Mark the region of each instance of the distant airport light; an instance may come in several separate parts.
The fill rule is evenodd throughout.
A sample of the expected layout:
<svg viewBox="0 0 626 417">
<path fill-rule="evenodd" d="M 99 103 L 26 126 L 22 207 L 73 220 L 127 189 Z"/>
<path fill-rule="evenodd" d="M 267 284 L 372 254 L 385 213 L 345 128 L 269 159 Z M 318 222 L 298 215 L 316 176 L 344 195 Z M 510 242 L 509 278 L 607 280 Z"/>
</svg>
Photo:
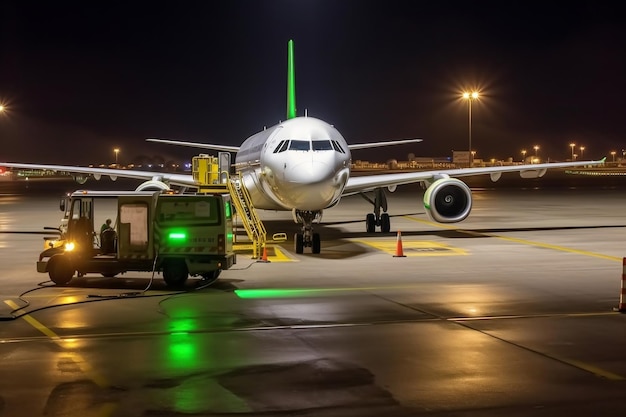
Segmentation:
<svg viewBox="0 0 626 417">
<path fill-rule="evenodd" d="M 479 94 L 476 90 L 472 92 L 462 92 L 462 98 L 468 101 L 468 114 L 469 126 L 468 133 L 469 131 L 468 144 L 468 152 L 470 153 L 469 158 L 469 166 L 472 167 L 473 165 L 473 155 L 471 154 L 472 150 L 472 132 L 471 134 L 472 126 L 472 121 L 471 102 L 479 98 Z"/>
<path fill-rule="evenodd" d="M 570 145 L 569 145 L 571 148 L 572 162 L 574 159 L 574 149 L 576 145 L 575 143 L 570 143 Z"/>
</svg>

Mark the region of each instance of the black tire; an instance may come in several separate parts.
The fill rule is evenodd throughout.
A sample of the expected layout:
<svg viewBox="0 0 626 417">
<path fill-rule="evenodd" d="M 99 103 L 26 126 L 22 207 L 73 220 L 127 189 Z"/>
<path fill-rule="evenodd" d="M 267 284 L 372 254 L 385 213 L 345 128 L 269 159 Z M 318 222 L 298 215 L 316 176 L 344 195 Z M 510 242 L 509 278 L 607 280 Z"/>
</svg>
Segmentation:
<svg viewBox="0 0 626 417">
<path fill-rule="evenodd" d="M 381 232 L 386 233 L 390 232 L 390 218 L 388 213 L 382 213 L 381 216 Z"/>
<path fill-rule="evenodd" d="M 371 233 L 375 232 L 376 223 L 375 219 L 375 215 L 372 213 L 368 213 L 366 217 L 366 229 L 367 233 Z"/>
<path fill-rule="evenodd" d="M 173 258 L 165 261 L 163 267 L 163 276 L 164 280 L 168 286 L 177 287 L 183 286 L 188 277 L 188 269 L 185 260 L 181 259 Z"/>
<path fill-rule="evenodd" d="M 64 255 L 55 255 L 51 257 L 48 263 L 48 271 L 50 279 L 57 285 L 65 285 L 71 280 L 74 275 L 75 271 L 70 259 Z"/>
<path fill-rule="evenodd" d="M 111 272 L 107 272 L 105 273 L 101 273 L 102 276 L 108 278 L 112 278 L 116 276 L 118 274 Z"/>
<path fill-rule="evenodd" d="M 304 241 L 303 234 L 297 232 L 294 236 L 294 240 L 295 252 L 298 254 L 302 254 L 304 250 Z"/>
<path fill-rule="evenodd" d="M 321 239 L 319 233 L 313 233 L 312 238 L 312 253 L 315 254 L 319 254 L 321 251 Z"/>
</svg>

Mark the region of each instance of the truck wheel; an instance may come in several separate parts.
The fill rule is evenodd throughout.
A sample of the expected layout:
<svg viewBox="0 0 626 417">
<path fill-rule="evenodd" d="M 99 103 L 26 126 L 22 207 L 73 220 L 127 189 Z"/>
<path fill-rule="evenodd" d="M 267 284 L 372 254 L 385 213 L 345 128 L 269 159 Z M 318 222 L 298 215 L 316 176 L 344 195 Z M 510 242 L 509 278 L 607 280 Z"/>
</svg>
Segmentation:
<svg viewBox="0 0 626 417">
<path fill-rule="evenodd" d="M 63 255 L 56 255 L 51 257 L 48 264 L 48 271 L 50 279 L 57 285 L 64 285 L 68 283 L 72 278 L 75 271 L 73 267 L 69 258 Z"/>
<path fill-rule="evenodd" d="M 166 283 L 170 286 L 177 287 L 182 286 L 188 277 L 188 271 L 186 263 L 184 259 L 169 259 L 164 262 L 163 268 L 163 276 Z"/>
</svg>

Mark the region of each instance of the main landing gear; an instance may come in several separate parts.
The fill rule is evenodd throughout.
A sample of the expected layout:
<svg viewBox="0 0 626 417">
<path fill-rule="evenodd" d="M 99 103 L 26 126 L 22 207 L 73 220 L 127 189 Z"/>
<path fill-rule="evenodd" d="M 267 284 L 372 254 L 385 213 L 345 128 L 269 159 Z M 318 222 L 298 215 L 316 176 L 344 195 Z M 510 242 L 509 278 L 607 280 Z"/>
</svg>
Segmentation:
<svg viewBox="0 0 626 417">
<path fill-rule="evenodd" d="M 390 218 L 387 212 L 387 201 L 385 193 L 382 188 L 376 188 L 373 193 L 375 195 L 373 200 L 366 195 L 362 193 L 360 195 L 374 206 L 374 213 L 368 213 L 366 217 L 366 230 L 369 234 L 375 232 L 377 226 L 379 226 L 382 233 L 386 233 L 390 232 Z"/>
<path fill-rule="evenodd" d="M 321 250 L 321 241 L 319 233 L 313 233 L 312 223 L 315 221 L 319 222 L 321 219 L 322 211 L 308 211 L 294 210 L 293 215 L 296 222 L 302 224 L 302 232 L 294 235 L 295 252 L 298 254 L 302 254 L 305 247 L 311 247 L 312 253 L 319 254 Z"/>
</svg>

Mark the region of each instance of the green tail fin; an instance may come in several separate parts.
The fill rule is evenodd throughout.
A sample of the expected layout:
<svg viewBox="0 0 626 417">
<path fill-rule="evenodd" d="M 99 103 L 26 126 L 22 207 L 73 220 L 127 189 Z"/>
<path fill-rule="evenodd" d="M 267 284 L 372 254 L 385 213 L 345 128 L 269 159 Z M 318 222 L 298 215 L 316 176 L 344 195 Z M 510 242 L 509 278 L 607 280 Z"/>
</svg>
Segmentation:
<svg viewBox="0 0 626 417">
<path fill-rule="evenodd" d="M 287 87 L 287 119 L 296 118 L 296 109 L 295 86 L 295 74 L 294 61 L 293 44 L 293 40 L 289 40 L 288 45 L 288 64 Z"/>
</svg>

